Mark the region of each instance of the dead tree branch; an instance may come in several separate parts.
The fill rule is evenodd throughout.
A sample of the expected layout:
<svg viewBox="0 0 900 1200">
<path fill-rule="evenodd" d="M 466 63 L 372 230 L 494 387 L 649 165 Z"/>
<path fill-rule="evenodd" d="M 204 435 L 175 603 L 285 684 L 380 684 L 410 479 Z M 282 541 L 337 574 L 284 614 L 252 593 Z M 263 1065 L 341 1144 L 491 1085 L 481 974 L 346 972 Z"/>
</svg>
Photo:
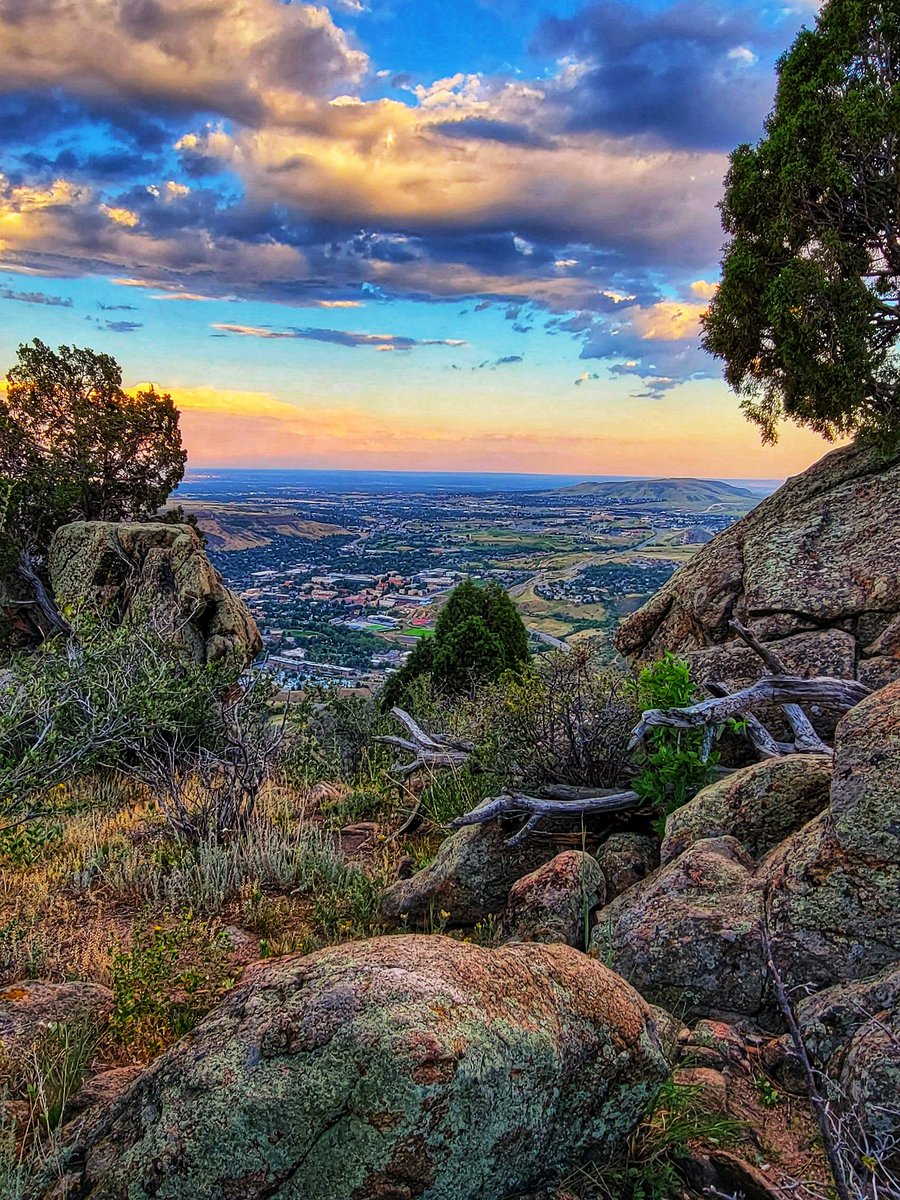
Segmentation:
<svg viewBox="0 0 900 1200">
<path fill-rule="evenodd" d="M 486 800 L 476 808 L 450 822 L 450 828 L 460 828 L 483 823 L 503 817 L 529 813 L 529 822 L 508 841 L 507 845 L 516 845 L 544 819 L 566 819 L 625 811 L 638 807 L 642 800 L 633 790 L 567 800 L 557 800 L 514 792 L 507 792 Z"/>
<path fill-rule="evenodd" d="M 840 1200 L 855 1200 L 849 1185 L 844 1163 L 834 1136 L 833 1119 L 828 1102 L 820 1090 L 798 1022 L 781 973 L 775 962 L 767 917 L 764 910 L 762 926 L 762 940 L 767 970 L 771 979 L 778 1006 L 787 1023 L 802 1072 L 836 1189 Z"/>
<path fill-rule="evenodd" d="M 870 694 L 868 688 L 853 680 L 822 677 L 803 679 L 791 676 L 776 676 L 762 679 L 747 689 L 721 697 L 714 697 L 691 706 L 665 710 L 651 709 L 644 712 L 632 735 L 628 750 L 637 749 L 652 728 L 661 727 L 696 730 L 722 724 L 732 718 L 737 718 L 767 704 L 817 704 L 827 709 L 841 713 L 846 712 Z"/>
<path fill-rule="evenodd" d="M 475 770 L 478 765 L 470 762 L 474 747 L 472 743 L 456 740 L 440 734 L 429 734 L 404 710 L 396 707 L 391 710 L 391 715 L 404 726 L 409 734 L 408 738 L 392 735 L 379 735 L 375 740 L 413 756 L 411 761 L 404 763 L 399 757 L 391 769 L 393 774 L 405 780 L 419 770 L 438 768 L 458 768 L 468 764 Z"/>
<path fill-rule="evenodd" d="M 18 571 L 31 588 L 34 595 L 34 605 L 39 611 L 52 631 L 65 637 L 70 637 L 73 631 L 69 624 L 62 616 L 36 571 L 30 555 L 24 550 L 19 551 Z"/>
<path fill-rule="evenodd" d="M 781 706 L 794 735 L 794 747 L 796 752 L 806 752 L 817 753 L 833 756 L 833 751 L 821 739 L 803 710 L 798 704 L 789 703 Z M 770 648 L 762 644 L 749 629 L 738 620 L 734 619 L 729 622 L 729 628 L 734 632 L 757 654 L 773 676 L 787 677 L 789 672 L 782 659 Z"/>
</svg>

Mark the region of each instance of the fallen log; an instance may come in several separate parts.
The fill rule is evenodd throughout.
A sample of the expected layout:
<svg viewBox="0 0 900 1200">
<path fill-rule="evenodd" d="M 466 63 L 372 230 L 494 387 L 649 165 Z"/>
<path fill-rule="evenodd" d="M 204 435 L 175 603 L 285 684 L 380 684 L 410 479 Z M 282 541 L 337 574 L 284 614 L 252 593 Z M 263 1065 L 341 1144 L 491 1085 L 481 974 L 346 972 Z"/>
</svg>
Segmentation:
<svg viewBox="0 0 900 1200">
<path fill-rule="evenodd" d="M 513 846 L 519 843 L 545 819 L 570 819 L 580 816 L 592 816 L 630 810 L 638 807 L 643 801 L 633 790 L 615 793 L 598 795 L 569 800 L 559 800 L 542 797 L 536 797 L 516 792 L 507 792 L 486 800 L 469 812 L 454 819 L 448 826 L 453 829 L 484 823 L 507 816 L 529 814 L 529 821 L 506 842 L 507 846 Z"/>
<path fill-rule="evenodd" d="M 833 756 L 833 751 L 819 736 L 809 719 L 798 704 L 789 703 L 781 706 L 794 735 L 794 752 L 801 753 L 806 752 L 817 753 Z M 757 654 L 773 676 L 784 677 L 790 674 L 781 658 L 769 647 L 762 644 L 749 629 L 736 619 L 729 621 L 729 628 L 734 632 Z"/>
<path fill-rule="evenodd" d="M 653 709 L 647 710 L 634 730 L 627 749 L 634 750 L 642 743 L 652 728 L 663 727 L 690 730 L 702 730 L 724 723 L 732 718 L 739 718 L 759 707 L 769 704 L 816 704 L 826 709 L 841 713 L 846 712 L 870 694 L 870 690 L 857 681 L 830 677 L 800 678 L 789 676 L 773 676 L 761 679 L 749 688 L 721 697 L 715 697 L 687 707 L 663 710 Z"/>
</svg>

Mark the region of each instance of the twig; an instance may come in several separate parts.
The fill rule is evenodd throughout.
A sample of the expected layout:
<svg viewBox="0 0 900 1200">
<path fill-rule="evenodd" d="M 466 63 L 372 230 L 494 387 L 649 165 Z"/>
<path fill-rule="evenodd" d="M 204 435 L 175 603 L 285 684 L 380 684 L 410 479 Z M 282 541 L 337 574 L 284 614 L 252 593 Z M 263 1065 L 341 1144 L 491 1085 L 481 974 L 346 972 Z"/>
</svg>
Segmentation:
<svg viewBox="0 0 900 1200">
<path fill-rule="evenodd" d="M 795 1050 L 797 1054 L 815 1118 L 821 1137 L 837 1192 L 840 1200 L 855 1200 L 848 1183 L 845 1168 L 836 1144 L 829 1107 L 818 1086 L 808 1052 L 780 971 L 775 962 L 769 928 L 767 912 L 764 905 L 762 921 L 762 941 L 767 969 L 772 980 L 778 1006 L 788 1024 Z"/>
</svg>

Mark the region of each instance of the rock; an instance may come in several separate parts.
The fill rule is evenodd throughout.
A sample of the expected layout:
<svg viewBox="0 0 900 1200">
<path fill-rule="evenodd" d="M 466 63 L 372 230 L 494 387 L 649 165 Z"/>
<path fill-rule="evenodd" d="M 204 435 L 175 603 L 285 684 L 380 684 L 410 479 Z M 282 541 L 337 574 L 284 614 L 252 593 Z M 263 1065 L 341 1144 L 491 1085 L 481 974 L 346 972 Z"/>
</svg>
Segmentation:
<svg viewBox="0 0 900 1200">
<path fill-rule="evenodd" d="M 91 1021 L 100 1029 L 106 1022 L 112 1007 L 112 993 L 100 984 L 84 982 L 58 983 L 36 980 L 27 980 L 0 988 L 0 1048 L 13 1063 L 23 1060 L 35 1043 L 51 1024 L 64 1024 L 84 1019 Z"/>
<path fill-rule="evenodd" d="M 605 901 L 605 881 L 598 863 L 589 854 L 569 849 L 512 884 L 501 924 L 501 937 L 505 940 L 539 942 L 562 942 L 580 949 L 585 949 L 590 930 L 593 910 Z"/>
<path fill-rule="evenodd" d="M 759 880 L 769 894 L 768 917 L 777 963 L 789 987 L 823 988 L 843 979 L 860 979 L 900 960 L 900 927 L 895 916 L 900 908 L 900 865 L 851 857 L 836 839 L 826 812 L 782 843 L 762 864 Z"/>
<path fill-rule="evenodd" d="M 468 826 L 450 835 L 440 846 L 433 862 L 410 878 L 399 880 L 387 888 L 382 899 L 382 916 L 390 922 L 407 921 L 415 925 L 437 922 L 439 917 L 449 926 L 473 925 L 490 915 L 498 913 L 505 907 L 511 886 L 520 878 L 544 863 L 547 849 L 538 839 L 528 839 L 512 849 L 504 845 L 511 832 L 496 821 L 481 825 Z"/>
<path fill-rule="evenodd" d="M 679 856 L 598 913 L 591 940 L 592 952 L 631 982 L 646 998 L 667 1008 L 696 1017 L 718 1014 L 756 1014 L 762 1009 L 766 987 L 766 975 L 761 947 L 762 891 L 752 872 L 753 864 L 737 840 L 730 836 L 698 841 Z"/>
<path fill-rule="evenodd" d="M 654 838 L 636 833 L 625 832 L 612 835 L 597 849 L 594 856 L 602 871 L 606 882 L 606 898 L 608 903 L 644 878 L 659 866 L 659 844 Z"/>
<path fill-rule="evenodd" d="M 685 1030 L 681 1043 L 684 1057 L 692 1065 L 707 1066 L 717 1070 L 738 1071 L 744 1075 L 750 1071 L 750 1063 L 745 1040 L 735 1027 L 727 1022 L 704 1019 L 697 1022 L 692 1030 Z"/>
<path fill-rule="evenodd" d="M 59 528 L 52 539 L 49 557 L 49 574 L 58 605 L 87 605 L 113 615 L 117 621 L 152 619 L 161 630 L 171 630 L 172 639 L 198 662 L 229 663 L 239 670 L 260 652 L 262 645 L 258 629 L 244 602 L 224 584 L 206 555 L 200 537 L 191 526 L 160 523 L 77 522 Z"/>
<path fill-rule="evenodd" d="M 882 683 L 900 677 L 900 630 L 894 623 L 900 615 L 900 543 L 895 534 L 900 478 L 900 453 L 853 445 L 837 449 L 797 476 L 697 552 L 650 601 L 625 621 L 615 638 L 620 651 L 631 659 L 653 659 L 668 650 L 680 655 L 693 655 L 698 673 L 712 672 L 734 684 L 750 683 L 762 674 L 760 661 L 748 654 L 727 627 L 731 617 L 739 618 L 792 665 L 799 659 L 804 674 L 837 674 Z M 714 659 L 707 647 L 727 651 L 728 659 Z"/>
<path fill-rule="evenodd" d="M 857 856 L 900 864 L 900 682 L 896 682 L 862 701 L 842 719 L 836 731 L 834 781 L 831 792 L 831 819 L 835 837 L 845 851 Z"/>
<path fill-rule="evenodd" d="M 827 812 L 781 843 L 764 862 L 761 873 L 770 896 L 769 919 L 778 964 L 790 986 L 826 987 L 842 980 L 862 979 L 900 961 L 900 929 L 896 917 L 900 902 L 900 689 L 898 682 L 869 697 L 844 716 L 837 728 L 830 804 Z"/>
<path fill-rule="evenodd" d="M 797 1019 L 805 1045 L 816 1067 L 824 1070 L 832 1084 L 834 1101 L 857 1137 L 862 1133 L 871 1158 L 877 1161 L 892 1155 L 885 1150 L 893 1146 L 894 1169 L 898 1167 L 897 1141 L 900 1136 L 900 966 L 895 966 L 870 979 L 852 983 L 842 983 L 801 1001 L 797 1010 Z"/>
<path fill-rule="evenodd" d="M 756 763 L 705 787 L 689 802 L 669 815 L 661 851 L 662 863 L 668 863 L 699 839 L 728 835 L 736 837 L 753 859 L 759 859 L 824 809 L 828 805 L 832 763 L 823 755 L 790 755 Z"/>
<path fill-rule="evenodd" d="M 721 1071 L 709 1067 L 693 1066 L 679 1068 L 672 1073 L 675 1084 L 696 1090 L 696 1102 L 698 1107 L 707 1112 L 719 1114 L 726 1114 L 728 1110 L 728 1093 L 727 1080 Z"/>
<path fill-rule="evenodd" d="M 569 946 L 511 945 L 493 951 L 448 938 L 412 935 L 373 939 L 259 965 L 192 1032 L 163 1053 L 72 1149 L 71 1193 L 85 1200 L 145 1200 L 150 1196 L 254 1200 L 402 1200 L 473 1200 L 534 1189 L 589 1155 L 601 1160 L 620 1150 L 668 1068 L 650 1008 L 628 984 Z"/>
<path fill-rule="evenodd" d="M 855 675 L 856 642 L 851 634 L 836 628 L 822 631 L 804 632 L 782 638 L 770 638 L 766 643 L 782 660 L 788 673 L 805 677 L 824 675 L 849 678 Z M 704 649 L 686 651 L 684 656 L 691 665 L 693 676 L 700 681 L 709 680 L 724 683 L 733 691 L 759 679 L 767 671 L 759 657 L 742 642 L 728 642 Z"/>
<path fill-rule="evenodd" d="M 144 1069 L 139 1065 L 129 1065 L 105 1070 L 89 1076 L 71 1101 L 67 1103 L 65 1112 L 67 1121 L 83 1115 L 91 1108 L 98 1105 L 109 1106 L 123 1095 Z"/>
</svg>

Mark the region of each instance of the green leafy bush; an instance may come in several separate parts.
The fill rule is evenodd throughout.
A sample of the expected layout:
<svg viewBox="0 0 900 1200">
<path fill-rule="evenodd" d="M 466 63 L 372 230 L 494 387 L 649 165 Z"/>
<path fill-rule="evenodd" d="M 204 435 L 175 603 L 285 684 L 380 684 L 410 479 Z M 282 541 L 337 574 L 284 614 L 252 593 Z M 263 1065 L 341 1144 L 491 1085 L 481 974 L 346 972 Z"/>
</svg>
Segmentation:
<svg viewBox="0 0 900 1200">
<path fill-rule="evenodd" d="M 655 727 L 648 731 L 639 759 L 640 771 L 631 786 L 654 810 L 659 834 L 664 833 L 665 817 L 689 800 L 713 778 L 718 759 L 717 751 L 705 752 L 703 730 L 680 730 L 668 727 Z M 698 699 L 696 686 L 692 680 L 688 663 L 667 652 L 659 661 L 641 670 L 634 685 L 634 696 L 641 711 L 690 706 Z"/>
</svg>

